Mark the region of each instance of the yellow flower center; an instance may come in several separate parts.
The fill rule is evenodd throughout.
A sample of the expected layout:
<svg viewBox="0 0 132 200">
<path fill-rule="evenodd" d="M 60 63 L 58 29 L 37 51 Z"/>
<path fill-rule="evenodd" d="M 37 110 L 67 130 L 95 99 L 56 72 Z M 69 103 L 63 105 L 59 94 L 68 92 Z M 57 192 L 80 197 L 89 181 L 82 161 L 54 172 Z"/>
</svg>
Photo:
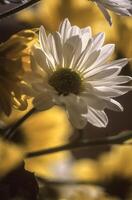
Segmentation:
<svg viewBox="0 0 132 200">
<path fill-rule="evenodd" d="M 62 68 L 54 72 L 52 76 L 50 77 L 49 82 L 50 85 L 55 88 L 55 89 L 58 93 L 59 95 L 63 94 L 61 95 L 68 95 L 70 93 L 79 94 L 80 91 L 82 87 L 82 80 L 80 76 L 77 72 L 73 71 L 70 69 L 64 68 Z"/>
</svg>

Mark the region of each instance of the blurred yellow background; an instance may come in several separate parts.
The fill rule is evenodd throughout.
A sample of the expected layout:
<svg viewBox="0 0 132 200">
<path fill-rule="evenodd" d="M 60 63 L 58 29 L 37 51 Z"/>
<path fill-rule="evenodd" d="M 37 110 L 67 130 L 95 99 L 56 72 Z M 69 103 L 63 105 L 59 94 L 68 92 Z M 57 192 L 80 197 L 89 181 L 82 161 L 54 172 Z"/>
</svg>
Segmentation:
<svg viewBox="0 0 132 200">
<path fill-rule="evenodd" d="M 106 42 L 118 44 L 116 50 L 124 56 L 131 58 L 132 56 L 132 18 L 119 16 L 116 15 L 111 12 L 112 19 L 113 21 L 113 26 L 112 24 L 111 28 L 100 11 L 94 3 L 90 1 L 84 0 L 65 0 L 67 1 L 61 0 L 43 0 L 40 2 L 35 6 L 30 9 L 26 9 L 25 11 L 20 12 L 17 16 L 20 22 L 26 22 L 34 26 L 39 26 L 43 24 L 47 30 L 48 31 L 53 31 L 57 30 L 60 23 L 64 18 L 68 17 L 72 24 L 73 24 L 77 25 L 81 27 L 91 26 L 94 34 L 98 33 L 99 32 L 105 32 L 106 34 Z M 127 45 L 126 43 L 127 40 Z"/>
</svg>

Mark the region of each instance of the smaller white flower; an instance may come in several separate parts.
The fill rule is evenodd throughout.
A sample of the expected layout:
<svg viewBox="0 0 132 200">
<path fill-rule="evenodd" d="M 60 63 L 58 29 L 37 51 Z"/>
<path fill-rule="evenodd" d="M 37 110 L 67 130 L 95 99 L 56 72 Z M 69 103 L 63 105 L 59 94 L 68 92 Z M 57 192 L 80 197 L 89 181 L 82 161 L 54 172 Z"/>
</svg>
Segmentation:
<svg viewBox="0 0 132 200">
<path fill-rule="evenodd" d="M 114 45 L 112 44 L 103 45 L 105 37 L 104 33 L 100 33 L 93 37 L 91 31 L 90 27 L 80 29 L 79 27 L 71 25 L 67 18 L 59 27 L 59 31 L 47 36 L 44 27 L 40 27 L 39 37 L 40 47 L 36 46 L 33 51 L 32 68 L 32 73 L 27 76 L 27 81 L 32 88 L 34 97 L 33 103 L 36 108 L 40 110 L 48 109 L 55 105 L 63 106 L 64 107 L 73 126 L 79 129 L 84 128 L 88 121 L 95 126 L 100 127 L 107 127 L 108 119 L 104 109 L 106 108 L 117 111 L 122 111 L 123 107 L 116 101 L 113 98 L 127 93 L 132 87 L 128 86 L 120 85 L 132 80 L 132 78 L 128 76 L 118 76 L 122 68 L 126 65 L 128 61 L 126 58 L 117 60 L 112 62 L 108 61 L 109 58 L 114 50 Z"/>
<path fill-rule="evenodd" d="M 111 26 L 112 24 L 112 20 L 107 9 L 112 11 L 120 15 L 129 16 L 131 16 L 132 14 L 132 1 L 130 0 L 91 0 L 97 3 L 95 4 L 97 4 L 99 8 L 102 12 L 106 19 L 109 23 Z"/>
</svg>

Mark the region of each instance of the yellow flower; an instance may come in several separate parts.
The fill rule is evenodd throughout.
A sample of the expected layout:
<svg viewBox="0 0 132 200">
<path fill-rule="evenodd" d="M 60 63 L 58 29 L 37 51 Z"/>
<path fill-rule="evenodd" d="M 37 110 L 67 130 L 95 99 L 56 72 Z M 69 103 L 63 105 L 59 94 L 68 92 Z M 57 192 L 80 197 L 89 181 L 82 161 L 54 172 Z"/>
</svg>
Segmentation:
<svg viewBox="0 0 132 200">
<path fill-rule="evenodd" d="M 75 179 L 83 180 L 87 180 L 85 181 L 89 180 L 96 181 L 101 180 L 99 179 L 103 176 L 99 173 L 98 174 L 99 166 L 98 162 L 94 161 L 96 160 L 88 159 L 81 159 L 77 161 L 76 161 L 74 165 L 73 166 L 73 175 Z"/>
<path fill-rule="evenodd" d="M 63 197 L 64 195 L 64 198 L 60 199 L 61 200 L 114 200 L 113 198 L 107 197 L 101 189 L 101 188 L 94 186 L 88 186 L 81 185 L 77 186 L 70 186 L 64 189 L 62 196 Z M 116 198 L 115 200 L 117 200 Z"/>
<path fill-rule="evenodd" d="M 48 148 L 61 145 L 67 142 L 68 141 L 68 137 L 71 131 L 71 128 L 66 116 L 65 112 L 61 109 L 57 107 L 53 107 L 55 108 L 49 110 L 49 111 L 39 113 L 34 116 L 27 121 L 22 127 L 22 129 L 27 139 L 27 151 L 34 151 Z M 52 171 L 53 165 L 56 165 L 56 163 L 69 157 L 69 152 L 64 152 L 60 153 L 57 153 L 45 156 L 42 156 L 26 160 L 26 168 L 29 170 L 34 172 L 40 176 L 43 176 L 54 177 L 54 172 Z"/>
<path fill-rule="evenodd" d="M 24 157 L 24 148 L 20 146 L 14 144 L 10 142 L 4 141 L 1 137 L 0 140 L 0 178 L 4 176 L 9 172 L 14 169 L 14 168 L 18 166 L 17 165 L 21 163 Z"/>
<path fill-rule="evenodd" d="M 132 147 L 128 145 L 129 146 L 113 147 L 112 151 L 101 156 L 99 160 L 100 170 L 102 175 L 102 179 L 106 177 L 109 177 L 115 175 L 120 175 L 125 177 L 132 178 L 132 157 L 131 155 Z"/>
<path fill-rule="evenodd" d="M 25 147 L 25 151 L 28 152 L 35 151 L 61 145 L 67 142 L 70 135 L 72 131 L 72 129 L 68 120 L 66 114 L 61 108 L 57 107 L 52 107 L 54 108 L 47 110 L 49 111 L 41 112 L 37 113 L 32 116 L 26 121 L 25 121 L 20 129 L 25 137 L 24 137 L 26 142 Z M 47 177 L 55 177 L 54 168 L 56 164 L 66 159 L 69 159 L 71 153 L 67 152 L 61 152 L 63 153 L 59 153 L 51 154 L 46 156 L 42 156 L 28 159 L 25 160 L 25 166 L 27 170 L 31 171 L 40 176 Z M 8 124 L 12 123 L 18 119 L 27 112 L 27 110 L 23 112 L 17 111 L 15 110 L 9 118 L 4 118 L 4 121 Z"/>
<path fill-rule="evenodd" d="M 14 107 L 21 110 L 25 110 L 27 107 L 27 101 L 24 95 L 22 97 L 21 91 L 21 87 L 23 83 L 21 83 L 22 77 L 24 72 L 23 63 L 26 64 L 23 60 L 28 54 L 29 56 L 28 49 L 31 48 L 31 47 L 36 36 L 35 32 L 31 30 L 20 31 L 19 33 L 14 35 L 5 42 L 1 44 L 0 45 L 0 96 L 4 98 L 0 98 L 0 112 L 2 112 L 6 114 L 6 115 L 10 115 L 12 111 L 12 107 Z M 29 63 L 29 58 L 28 61 Z"/>
<path fill-rule="evenodd" d="M 130 152 L 131 152 L 132 148 L 132 147 L 128 146 L 124 147 L 113 147 L 112 151 L 110 153 L 106 153 L 102 155 L 101 156 L 96 162 L 96 160 L 88 159 L 81 159 L 75 163 L 75 165 L 73 168 L 73 172 L 75 176 L 75 178 L 79 179 L 97 181 L 103 180 L 107 177 L 111 177 L 111 176 L 120 174 L 125 177 L 132 177 L 132 160 Z"/>
<path fill-rule="evenodd" d="M 114 147 L 113 147 L 112 151 L 108 153 L 103 154 L 96 162 L 96 160 L 84 159 L 77 161 L 73 167 L 73 174 L 75 179 L 78 180 L 87 180 L 95 182 L 100 182 L 104 184 L 105 190 L 108 194 L 110 194 L 114 197 L 121 197 L 129 199 L 130 198 L 131 200 L 132 195 L 130 191 L 131 186 L 132 174 L 132 159 L 131 155 L 132 147 L 130 146 L 116 147 L 118 146 Z M 85 172 L 85 177 L 84 175 Z"/>
</svg>

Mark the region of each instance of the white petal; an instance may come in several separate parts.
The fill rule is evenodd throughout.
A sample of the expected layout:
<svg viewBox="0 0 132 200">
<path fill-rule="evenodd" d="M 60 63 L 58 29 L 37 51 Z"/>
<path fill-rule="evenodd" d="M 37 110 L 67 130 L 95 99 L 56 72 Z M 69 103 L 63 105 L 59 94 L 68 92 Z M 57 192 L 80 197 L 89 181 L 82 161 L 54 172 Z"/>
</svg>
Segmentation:
<svg viewBox="0 0 132 200">
<path fill-rule="evenodd" d="M 62 55 L 62 47 L 60 34 L 57 32 L 56 32 L 51 35 L 49 45 L 50 43 L 50 51 L 55 61 L 56 66 L 57 65 L 60 65 L 61 66 L 63 61 L 62 58 L 63 60 Z"/>
<path fill-rule="evenodd" d="M 87 122 L 87 120 L 85 116 L 84 118 L 81 114 L 76 112 L 76 107 L 68 106 L 67 105 L 67 110 L 69 119 L 71 123 L 73 126 L 74 127 L 78 129 L 82 129 L 86 126 Z"/>
<path fill-rule="evenodd" d="M 81 31 L 79 27 L 77 26 L 72 26 L 70 30 L 70 37 L 72 37 L 76 35 L 78 35 L 78 37 L 81 33 Z"/>
<path fill-rule="evenodd" d="M 90 25 L 89 27 L 83 28 L 81 29 L 81 33 L 84 37 L 85 34 L 87 34 L 87 37 L 90 38 L 92 37 L 92 33 Z"/>
<path fill-rule="evenodd" d="M 104 86 L 104 85 L 108 87 L 108 86 L 112 86 L 126 83 L 132 80 L 132 77 L 126 76 L 118 76 L 114 77 L 107 77 L 101 80 L 89 81 L 88 77 L 87 79 L 86 77 L 87 82 L 93 85 L 94 87 L 99 86 Z"/>
<path fill-rule="evenodd" d="M 128 59 L 126 58 L 121 59 L 115 60 L 105 65 L 103 65 L 107 68 L 108 66 L 108 68 L 112 66 L 118 66 L 123 67 L 128 63 Z"/>
<path fill-rule="evenodd" d="M 90 107 L 88 107 L 88 109 L 87 120 L 93 125 L 100 128 L 105 128 L 106 127 L 108 123 L 108 119 L 107 116 L 104 111 L 102 111 L 96 110 Z"/>
<path fill-rule="evenodd" d="M 91 69 L 92 64 L 93 66 L 95 62 L 96 64 L 96 61 L 98 58 L 100 54 L 100 50 L 96 51 L 94 51 L 94 52 L 90 54 L 86 61 L 83 65 L 81 70 L 80 70 L 83 75 L 85 75 L 86 72 L 87 74 L 87 70 L 88 72 L 90 67 Z"/>
<path fill-rule="evenodd" d="M 34 48 L 33 53 L 34 53 L 34 57 L 36 61 L 43 70 L 49 75 L 52 73 L 52 69 L 47 65 L 46 58 L 45 54 L 41 51 L 41 49 Z"/>
<path fill-rule="evenodd" d="M 113 99 L 109 99 L 111 100 L 107 102 L 107 108 L 114 111 L 119 111 L 117 112 L 122 111 L 123 111 L 123 108 L 121 104 L 115 100 Z"/>
<path fill-rule="evenodd" d="M 96 87 L 95 88 L 95 94 L 100 97 L 116 97 L 120 96 L 124 94 L 124 92 L 122 92 L 122 91 L 112 87 L 100 86 Z"/>
<path fill-rule="evenodd" d="M 26 72 L 23 77 L 23 81 L 24 81 L 30 84 L 39 82 L 43 82 L 41 81 L 45 78 L 46 74 L 44 77 L 42 73 L 42 75 L 36 73 L 32 71 L 30 72 Z"/>
<path fill-rule="evenodd" d="M 82 115 L 87 113 L 87 104 L 84 103 L 83 100 L 75 95 L 72 94 L 68 96 L 63 97 L 65 96 L 63 96 L 61 97 L 61 101 L 64 105 L 65 103 L 66 108 L 69 118 L 69 119 L 74 127 L 78 129 L 81 129 L 85 127 L 87 123 L 87 121 L 86 117 L 82 116 Z"/>
<path fill-rule="evenodd" d="M 117 89 L 121 91 L 123 95 L 124 94 L 127 93 L 127 92 L 132 90 L 132 86 L 113 86 L 114 89 Z"/>
<path fill-rule="evenodd" d="M 94 93 L 94 90 L 88 93 L 85 93 L 81 94 L 82 98 L 84 98 L 84 99 L 88 106 L 92 107 L 93 108 L 98 110 L 102 110 L 107 107 L 107 100 L 103 98 L 101 98 Z"/>
<path fill-rule="evenodd" d="M 113 61 L 107 64 L 101 65 L 97 65 L 91 66 L 88 70 L 88 74 L 89 72 L 95 74 L 100 72 L 105 69 L 108 69 L 112 67 L 120 67 L 120 71 L 122 68 L 123 67 L 128 63 L 128 59 L 124 58 L 125 59 L 121 59 Z M 86 72 L 86 76 L 87 78 L 87 74 Z M 91 71 L 90 69 L 91 67 Z"/>
<path fill-rule="evenodd" d="M 111 9 L 116 12 L 120 15 L 131 16 L 131 13 L 129 12 L 130 11 L 125 8 L 120 8 L 118 9 Z"/>
<path fill-rule="evenodd" d="M 44 80 L 40 82 L 36 82 L 34 83 L 33 81 L 32 86 L 32 88 L 36 91 L 38 92 L 36 93 L 40 93 L 44 92 L 44 93 L 48 91 L 48 88 L 50 91 L 50 86 L 48 84 L 47 80 L 44 79 Z"/>
<path fill-rule="evenodd" d="M 54 102 L 52 97 L 50 93 L 49 92 L 49 91 L 45 92 L 44 94 L 44 92 L 40 94 L 39 94 L 34 98 L 33 103 L 34 107 L 38 110 L 41 111 L 49 109 L 54 106 Z"/>
<path fill-rule="evenodd" d="M 46 32 L 43 26 L 41 26 L 39 32 L 39 37 L 40 45 L 42 49 L 42 50 L 49 49 L 49 46 L 47 38 Z"/>
<path fill-rule="evenodd" d="M 49 35 L 51 34 L 49 34 L 47 38 L 47 36 L 45 30 L 43 26 L 40 27 L 39 36 L 40 46 L 41 48 L 48 60 L 49 64 L 54 66 L 55 64 L 53 57 L 50 52 L 50 47 L 48 39 Z"/>
<path fill-rule="evenodd" d="M 35 81 L 34 82 L 38 81 L 38 79 L 40 79 L 41 77 L 41 79 L 46 76 L 46 72 L 47 71 L 43 70 L 44 69 L 40 67 L 35 58 L 33 55 L 30 55 L 30 63 L 32 71 L 24 73 L 23 79 L 24 77 L 24 79 L 29 76 L 30 81 L 31 80 Z M 28 80 L 28 79 L 26 80 L 27 82 Z"/>
<path fill-rule="evenodd" d="M 78 57 L 78 59 L 77 59 L 75 64 L 74 69 L 77 69 L 81 71 L 82 66 L 85 64 L 89 56 L 90 51 L 92 46 L 92 39 L 90 39 L 86 46 L 86 48 L 82 51 Z"/>
<path fill-rule="evenodd" d="M 101 52 L 100 53 L 93 64 L 87 68 L 87 69 L 86 73 L 98 67 L 100 67 L 97 69 L 100 69 L 101 65 L 105 64 L 108 58 L 113 53 L 114 49 L 114 45 L 113 44 L 110 44 L 103 46 L 100 51 L 97 52 Z M 85 67 L 84 68 L 85 70 Z"/>
<path fill-rule="evenodd" d="M 132 80 L 132 77 L 128 76 L 118 76 L 116 77 L 112 77 L 111 79 L 111 77 L 105 81 L 110 81 L 114 84 L 114 85 L 127 83 L 128 82 Z M 109 80 L 109 79 L 110 79 L 111 80 Z M 107 82 L 106 83 L 107 85 Z"/>
<path fill-rule="evenodd" d="M 91 81 L 95 81 L 100 80 L 101 83 L 101 79 L 110 79 L 116 76 L 120 73 L 121 70 L 120 67 L 112 67 L 110 68 L 109 68 L 98 73 L 96 73 L 96 68 L 90 71 L 85 74 L 86 80 Z"/>
<path fill-rule="evenodd" d="M 98 33 L 94 38 L 92 45 L 92 47 L 91 51 L 98 50 L 101 48 L 104 42 L 105 37 L 105 33 L 101 32 L 102 33 Z"/>
<path fill-rule="evenodd" d="M 116 101 L 110 98 L 109 96 L 114 95 L 118 96 L 122 95 L 122 92 L 118 90 L 116 92 L 116 88 L 110 89 L 110 92 L 109 89 L 107 93 L 107 88 L 105 91 L 101 91 L 100 89 L 100 91 L 95 88 L 91 88 L 91 89 L 88 90 L 90 91 L 81 94 L 84 99 L 87 103 L 87 105 L 97 110 L 104 110 L 106 108 L 116 111 L 123 111 L 123 107 Z"/>
<path fill-rule="evenodd" d="M 117 97 L 123 95 L 129 91 L 130 91 L 132 90 L 132 86 L 110 86 L 112 87 L 108 86 L 110 87 L 106 86 L 98 86 L 93 89 L 93 94 L 97 95 L 97 96 L 105 98 L 103 97 Z"/>
<path fill-rule="evenodd" d="M 108 44 L 104 45 L 101 49 L 100 56 L 99 55 L 98 59 L 96 63 L 96 67 L 98 65 L 101 65 L 105 63 L 112 54 L 114 52 L 115 46 L 114 44 Z"/>
<path fill-rule="evenodd" d="M 97 1 L 98 2 L 96 2 L 99 8 L 102 12 L 104 16 L 109 23 L 111 26 L 112 24 L 112 20 L 107 10 L 103 5 L 104 4 L 102 4 Z"/>
<path fill-rule="evenodd" d="M 43 52 L 46 58 L 46 60 L 48 64 L 48 66 L 52 67 L 53 69 L 55 65 L 55 61 L 53 57 L 50 52 L 48 52 L 45 50 L 43 50 Z"/>
<path fill-rule="evenodd" d="M 82 29 L 81 28 L 81 32 L 82 36 L 81 34 L 82 44 L 82 51 L 85 49 L 89 41 L 92 37 L 91 27 L 87 27 Z"/>
<path fill-rule="evenodd" d="M 64 45 L 63 49 L 64 63 L 64 67 L 68 68 L 69 67 L 71 66 L 71 62 L 73 66 L 73 60 L 74 58 L 74 62 L 75 62 L 78 55 L 81 49 L 81 44 L 82 46 L 81 40 L 79 36 L 74 36 L 72 37 L 66 41 L 66 43 Z"/>
<path fill-rule="evenodd" d="M 71 25 L 67 17 L 61 24 L 59 28 L 59 31 L 62 37 L 62 42 L 65 43 L 65 41 L 69 38 Z"/>
</svg>

